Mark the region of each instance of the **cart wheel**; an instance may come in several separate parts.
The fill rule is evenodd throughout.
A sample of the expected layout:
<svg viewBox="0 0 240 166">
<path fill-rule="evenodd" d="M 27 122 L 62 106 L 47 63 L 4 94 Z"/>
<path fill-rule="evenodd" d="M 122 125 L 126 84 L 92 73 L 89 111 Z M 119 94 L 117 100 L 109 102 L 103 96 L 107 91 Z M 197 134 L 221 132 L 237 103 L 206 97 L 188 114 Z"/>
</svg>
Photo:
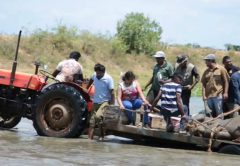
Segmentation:
<svg viewBox="0 0 240 166">
<path fill-rule="evenodd" d="M 220 153 L 233 154 L 240 155 L 240 147 L 236 145 L 226 145 L 221 148 L 220 149 L 218 152 Z"/>
</svg>

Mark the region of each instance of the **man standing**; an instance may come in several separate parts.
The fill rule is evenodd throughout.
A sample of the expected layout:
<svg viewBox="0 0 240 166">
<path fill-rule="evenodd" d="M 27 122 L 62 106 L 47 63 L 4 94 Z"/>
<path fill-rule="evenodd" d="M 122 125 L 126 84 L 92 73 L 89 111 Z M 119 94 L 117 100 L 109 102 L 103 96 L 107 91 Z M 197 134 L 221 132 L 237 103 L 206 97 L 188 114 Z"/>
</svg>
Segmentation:
<svg viewBox="0 0 240 166">
<path fill-rule="evenodd" d="M 211 113 L 212 117 L 215 117 L 223 113 L 223 100 L 227 100 L 228 98 L 229 78 L 229 76 L 227 72 L 224 67 L 221 66 L 216 63 L 216 58 L 214 54 L 208 54 L 204 59 L 207 67 L 208 67 L 204 72 L 201 80 L 202 84 L 202 92 L 203 100 L 207 102 L 208 107 L 210 108 L 212 112 Z"/>
<path fill-rule="evenodd" d="M 240 70 L 240 68 L 232 64 L 231 58 L 228 56 L 224 56 L 222 62 L 229 75 L 230 76 L 237 71 Z"/>
<path fill-rule="evenodd" d="M 56 70 L 54 71 L 52 75 L 59 81 L 62 82 L 74 82 L 83 81 L 82 67 L 80 63 L 78 63 L 78 61 L 81 56 L 80 52 L 74 51 L 70 53 L 69 58 L 69 59 L 64 60 L 60 62 L 57 66 Z"/>
<path fill-rule="evenodd" d="M 162 85 L 165 83 L 170 82 L 171 79 L 170 79 L 173 74 L 173 68 L 171 64 L 165 60 L 165 54 L 163 51 L 159 51 L 152 57 L 155 57 L 157 64 L 154 66 L 153 73 L 152 77 L 146 85 L 144 89 L 145 90 L 151 83 L 152 85 L 147 95 L 147 99 L 151 104 L 153 101 L 156 97 L 159 91 L 161 85 Z"/>
<path fill-rule="evenodd" d="M 238 72 L 235 72 L 231 75 L 229 89 L 229 94 L 232 94 L 230 95 L 229 95 L 229 99 L 228 108 L 231 110 L 235 109 L 240 106 L 240 71 L 236 71 Z M 238 116 L 239 112 L 234 112 L 232 116 L 234 117 Z"/>
<path fill-rule="evenodd" d="M 104 107 L 110 104 L 114 104 L 115 102 L 114 88 L 114 84 L 113 80 L 111 76 L 105 72 L 105 66 L 102 66 L 104 65 L 98 63 L 94 66 L 94 70 L 95 72 L 93 76 L 90 80 L 87 89 L 93 83 L 95 87 L 95 93 L 93 98 L 93 102 L 94 104 L 89 123 L 89 127 L 88 136 L 89 139 L 93 139 L 94 133 L 94 129 L 97 124 L 100 129 L 100 139 L 103 139 L 104 135 L 103 124 L 103 119 Z"/>
<path fill-rule="evenodd" d="M 152 109 L 156 106 L 159 100 L 160 99 L 161 99 L 161 103 L 160 107 L 161 112 L 159 112 L 163 115 L 167 125 L 166 128 L 166 129 L 168 132 L 172 132 L 173 130 L 173 126 L 170 119 L 172 117 L 177 117 L 178 115 L 182 115 L 180 116 L 183 117 L 185 113 L 184 114 L 184 109 L 181 97 L 182 89 L 181 84 L 182 80 L 182 76 L 178 74 L 175 73 L 173 76 L 171 81 L 161 86 L 160 90 L 157 96 L 154 100 L 152 105 Z"/>
<path fill-rule="evenodd" d="M 233 94 L 236 92 L 234 91 L 235 89 L 237 93 L 238 91 L 234 85 L 232 81 L 236 79 L 235 77 L 237 76 L 234 76 L 232 80 L 232 77 L 230 80 L 229 89 L 228 96 L 229 94 L 229 99 L 223 103 L 224 112 L 226 112 L 230 111 L 235 108 L 236 108 L 237 105 L 236 104 L 234 101 L 235 100 L 232 94 Z M 237 71 L 240 69 L 240 68 L 232 64 L 232 61 L 230 57 L 228 56 L 224 56 L 222 60 L 222 62 L 230 77 Z M 237 112 L 232 115 L 228 116 L 229 117 L 235 116 L 238 115 Z"/>
<path fill-rule="evenodd" d="M 196 67 L 191 63 L 189 63 L 188 56 L 186 55 L 181 55 L 177 56 L 177 62 L 175 66 L 175 73 L 176 73 L 180 74 L 183 78 L 182 85 L 182 92 L 181 96 L 182 98 L 183 104 L 187 106 L 188 110 L 188 116 L 190 111 L 189 108 L 189 104 L 191 95 L 191 91 L 194 87 L 199 81 L 200 80 L 200 76 L 198 72 Z M 194 79 L 193 77 L 195 77 L 195 81 Z"/>
</svg>

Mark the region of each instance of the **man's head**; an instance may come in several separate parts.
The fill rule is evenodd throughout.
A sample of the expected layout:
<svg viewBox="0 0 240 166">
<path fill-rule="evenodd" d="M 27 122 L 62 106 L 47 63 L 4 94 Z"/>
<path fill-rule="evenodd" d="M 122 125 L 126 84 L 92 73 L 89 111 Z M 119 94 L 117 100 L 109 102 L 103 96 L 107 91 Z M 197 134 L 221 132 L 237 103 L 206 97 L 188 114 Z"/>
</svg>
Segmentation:
<svg viewBox="0 0 240 166">
<path fill-rule="evenodd" d="M 174 75 L 172 77 L 172 81 L 176 83 L 181 84 L 183 79 L 182 75 L 178 73 L 174 73 Z"/>
<path fill-rule="evenodd" d="M 180 65 L 178 66 L 185 67 L 187 66 L 188 59 L 188 55 L 184 54 L 179 55 L 177 57 L 177 61 L 176 62 Z"/>
<path fill-rule="evenodd" d="M 164 63 L 165 59 L 165 53 L 162 51 L 158 51 L 155 53 L 156 54 L 152 56 L 155 57 L 158 64 L 161 65 Z"/>
<path fill-rule="evenodd" d="M 81 56 L 82 55 L 78 52 L 76 51 L 74 51 L 70 53 L 69 58 L 71 59 L 75 59 L 77 62 Z"/>
<path fill-rule="evenodd" d="M 205 62 L 207 67 L 212 68 L 213 68 L 216 63 L 216 58 L 215 54 L 208 54 L 208 55 L 204 57 Z"/>
<path fill-rule="evenodd" d="M 104 76 L 105 72 L 105 66 L 101 65 L 103 64 L 97 63 L 96 65 L 95 63 L 94 70 L 96 72 L 96 76 L 99 80 L 100 79 Z"/>
<path fill-rule="evenodd" d="M 232 65 L 232 62 L 230 57 L 228 56 L 224 56 L 222 60 L 222 62 L 225 68 L 227 69 L 231 69 Z"/>
</svg>

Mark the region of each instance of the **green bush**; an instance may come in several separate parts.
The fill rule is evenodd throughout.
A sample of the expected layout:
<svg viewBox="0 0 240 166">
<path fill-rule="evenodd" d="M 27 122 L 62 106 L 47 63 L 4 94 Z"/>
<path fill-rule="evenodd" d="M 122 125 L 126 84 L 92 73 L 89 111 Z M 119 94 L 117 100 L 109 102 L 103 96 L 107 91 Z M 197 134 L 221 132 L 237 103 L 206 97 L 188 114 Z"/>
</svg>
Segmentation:
<svg viewBox="0 0 240 166">
<path fill-rule="evenodd" d="M 116 37 L 117 35 L 118 39 L 122 40 L 128 48 L 127 47 L 127 52 L 130 53 L 134 52 L 137 54 L 143 53 L 147 54 L 151 54 L 156 51 L 157 46 L 159 43 L 162 31 L 162 29 L 160 25 L 154 21 L 150 20 L 150 18 L 146 17 L 145 17 L 143 13 L 131 13 L 126 15 L 125 19 L 123 21 L 119 21 L 117 25 L 117 32 Z"/>
</svg>

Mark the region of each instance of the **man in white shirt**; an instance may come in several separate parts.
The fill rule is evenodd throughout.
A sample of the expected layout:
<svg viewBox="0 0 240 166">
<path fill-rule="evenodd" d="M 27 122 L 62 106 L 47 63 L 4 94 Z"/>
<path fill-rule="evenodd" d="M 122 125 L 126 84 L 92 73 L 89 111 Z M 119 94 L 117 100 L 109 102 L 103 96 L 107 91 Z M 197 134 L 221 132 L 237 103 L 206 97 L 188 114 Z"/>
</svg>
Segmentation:
<svg viewBox="0 0 240 166">
<path fill-rule="evenodd" d="M 62 82 L 76 82 L 83 81 L 82 67 L 80 63 L 78 61 L 81 56 L 80 52 L 74 51 L 70 53 L 69 58 L 69 59 L 64 60 L 60 62 L 57 66 L 55 71 L 54 71 L 52 75 L 59 81 Z"/>
<path fill-rule="evenodd" d="M 95 93 L 93 99 L 94 106 L 92 111 L 89 123 L 89 128 L 88 137 L 89 139 L 93 139 L 93 135 L 95 126 L 98 125 L 100 129 L 101 134 L 100 139 L 103 139 L 104 135 L 103 126 L 103 119 L 104 107 L 110 104 L 114 104 L 115 102 L 114 88 L 114 84 L 113 80 L 111 76 L 105 72 L 105 68 L 101 63 L 100 65 L 99 63 L 94 66 L 94 70 L 95 72 L 93 76 L 90 80 L 88 86 L 88 87 L 93 83 L 95 87 Z"/>
</svg>

